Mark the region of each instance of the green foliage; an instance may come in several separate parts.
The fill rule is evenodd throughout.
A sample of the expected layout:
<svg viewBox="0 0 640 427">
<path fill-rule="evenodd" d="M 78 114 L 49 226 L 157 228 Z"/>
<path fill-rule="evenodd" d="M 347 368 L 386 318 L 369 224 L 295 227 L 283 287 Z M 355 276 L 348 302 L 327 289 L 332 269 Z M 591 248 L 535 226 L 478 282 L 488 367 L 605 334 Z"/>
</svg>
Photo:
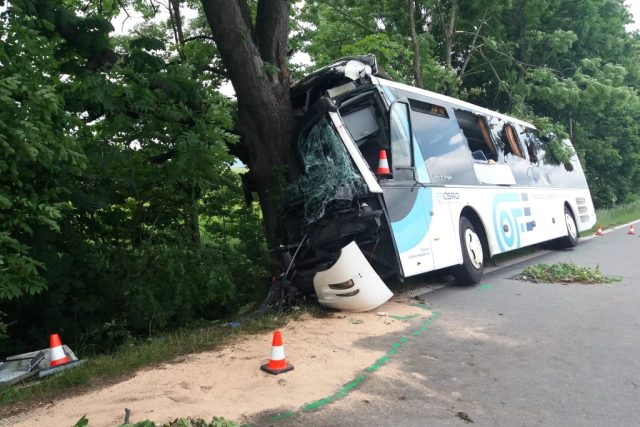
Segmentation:
<svg viewBox="0 0 640 427">
<path fill-rule="evenodd" d="M 170 422 L 157 426 L 160 427 L 238 427 L 239 424 L 221 417 L 213 417 L 211 421 L 209 422 L 201 418 L 193 418 L 189 417 L 187 418 L 178 418 Z M 156 427 L 155 423 L 148 420 L 134 423 L 125 423 L 120 425 L 119 427 Z M 84 416 L 72 427 L 90 427 L 88 419 Z"/>
<path fill-rule="evenodd" d="M 72 5 L 53 0 L 45 2 L 13 2 L 3 16 L 3 43 L 0 47 L 0 224 L 0 309 L 7 324 L 0 323 L 0 338 L 5 331 L 12 339 L 0 342 L 0 353 L 14 353 L 42 347 L 42 339 L 51 331 L 62 332 L 65 342 L 82 354 L 112 351 L 123 342 L 230 314 L 263 296 L 262 280 L 267 266 L 259 215 L 252 209 L 244 207 L 239 177 L 230 170 L 233 160 L 227 149 L 239 139 L 232 133 L 234 105 L 216 92 L 217 82 L 203 67 L 207 46 L 178 52 L 161 26 L 147 25 L 143 34 L 109 39 L 110 24 L 102 17 L 106 11 L 90 7 L 80 14 Z M 87 34 L 75 32 L 86 28 Z"/>
<path fill-rule="evenodd" d="M 48 288 L 40 273 L 47 267 L 33 256 L 33 241 L 42 232 L 57 232 L 60 228 L 60 218 L 70 209 L 65 197 L 67 192 L 66 181 L 81 172 L 85 164 L 85 159 L 77 141 L 70 132 L 75 123 L 74 118 L 64 111 L 64 100 L 58 90 L 60 83 L 57 62 L 52 58 L 60 40 L 43 38 L 38 31 L 41 24 L 37 19 L 29 19 L 7 11 L 0 13 L 0 65 L 0 160 L 0 302 L 37 294 Z"/>
<path fill-rule="evenodd" d="M 610 283 L 620 281 L 620 278 L 606 276 L 601 273 L 598 266 L 594 268 L 584 267 L 568 263 L 556 263 L 551 265 L 540 263 L 528 267 L 520 274 L 514 278 L 526 281 L 552 283 L 576 283 L 587 284 Z"/>
</svg>

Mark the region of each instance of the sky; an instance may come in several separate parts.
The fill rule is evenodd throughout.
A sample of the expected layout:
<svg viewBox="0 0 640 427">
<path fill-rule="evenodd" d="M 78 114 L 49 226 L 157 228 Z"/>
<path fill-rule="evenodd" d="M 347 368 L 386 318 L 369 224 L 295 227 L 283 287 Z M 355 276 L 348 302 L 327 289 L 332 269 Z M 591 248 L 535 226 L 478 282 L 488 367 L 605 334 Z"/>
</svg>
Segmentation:
<svg viewBox="0 0 640 427">
<path fill-rule="evenodd" d="M 634 18 L 632 19 L 636 22 L 627 26 L 627 31 L 631 31 L 640 29 L 640 0 L 625 0 L 625 4 Z"/>
</svg>

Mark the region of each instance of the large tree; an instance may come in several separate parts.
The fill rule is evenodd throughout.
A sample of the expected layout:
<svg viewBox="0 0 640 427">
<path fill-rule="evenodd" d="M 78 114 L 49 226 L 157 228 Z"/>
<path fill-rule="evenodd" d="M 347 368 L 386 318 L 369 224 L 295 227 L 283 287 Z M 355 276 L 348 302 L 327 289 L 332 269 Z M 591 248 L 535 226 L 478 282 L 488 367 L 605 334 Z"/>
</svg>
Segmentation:
<svg viewBox="0 0 640 427">
<path fill-rule="evenodd" d="M 288 43 L 290 8 L 290 0 L 258 0 L 256 9 L 252 10 L 250 3 L 245 0 L 203 0 L 204 11 L 220 54 L 236 93 L 238 104 L 237 131 L 242 139 L 240 145 L 234 152 L 250 167 L 250 177 L 260 199 L 269 246 L 276 245 L 279 229 L 279 213 L 282 185 L 287 180 L 290 168 L 295 167 L 291 146 L 295 122 L 290 96 L 291 76 L 288 66 Z"/>
</svg>

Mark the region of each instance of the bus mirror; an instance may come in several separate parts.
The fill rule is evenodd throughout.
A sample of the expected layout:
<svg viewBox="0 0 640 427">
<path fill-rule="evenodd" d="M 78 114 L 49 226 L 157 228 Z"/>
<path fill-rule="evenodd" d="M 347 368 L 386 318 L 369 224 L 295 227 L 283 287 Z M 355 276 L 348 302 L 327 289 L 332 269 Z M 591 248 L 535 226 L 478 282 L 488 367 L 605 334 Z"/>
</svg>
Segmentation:
<svg viewBox="0 0 640 427">
<path fill-rule="evenodd" d="M 406 170 L 413 167 L 411 136 L 412 132 L 410 112 L 410 107 L 408 102 L 404 100 L 396 100 L 391 105 L 389 109 L 389 133 L 388 137 L 391 148 L 391 161 L 392 171 L 402 169 Z"/>
</svg>

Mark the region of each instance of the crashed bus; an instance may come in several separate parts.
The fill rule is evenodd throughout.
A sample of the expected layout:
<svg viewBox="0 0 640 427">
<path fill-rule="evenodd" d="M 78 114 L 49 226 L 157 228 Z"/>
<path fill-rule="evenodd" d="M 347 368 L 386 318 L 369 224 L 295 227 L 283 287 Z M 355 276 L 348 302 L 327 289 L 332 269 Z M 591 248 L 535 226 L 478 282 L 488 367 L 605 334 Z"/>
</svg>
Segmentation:
<svg viewBox="0 0 640 427">
<path fill-rule="evenodd" d="M 316 295 L 321 304 L 341 310 L 364 311 L 380 305 L 393 295 L 382 280 L 408 277 L 448 267 L 459 284 L 467 285 L 480 282 L 486 262 L 491 256 L 553 239 L 561 246 L 570 247 L 577 245 L 579 232 L 590 229 L 596 222 L 594 207 L 582 168 L 574 150 L 570 160 L 560 165 L 548 160 L 545 139 L 538 136 L 532 124 L 463 101 L 381 78 L 377 74 L 375 56 L 366 55 L 342 59 L 302 79 L 292 89 L 292 98 L 300 123 L 293 145 L 302 173 L 297 182 L 289 189 L 284 212 L 285 235 L 282 247 L 287 266 L 285 277 L 300 291 Z"/>
</svg>

